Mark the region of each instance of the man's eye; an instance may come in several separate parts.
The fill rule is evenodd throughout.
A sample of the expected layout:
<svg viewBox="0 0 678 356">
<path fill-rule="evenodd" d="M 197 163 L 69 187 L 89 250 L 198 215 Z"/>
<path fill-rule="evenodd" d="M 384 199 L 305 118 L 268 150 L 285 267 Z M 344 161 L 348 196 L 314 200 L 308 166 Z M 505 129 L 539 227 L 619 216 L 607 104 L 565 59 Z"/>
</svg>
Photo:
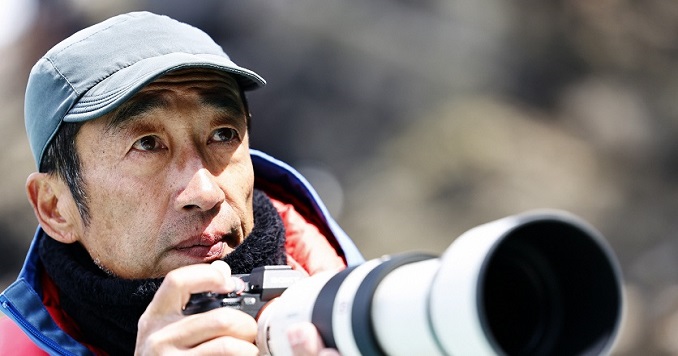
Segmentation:
<svg viewBox="0 0 678 356">
<path fill-rule="evenodd" d="M 210 142 L 229 142 L 238 139 L 238 133 L 235 129 L 229 128 L 219 128 L 213 132 L 210 138 Z"/>
<path fill-rule="evenodd" d="M 134 143 L 132 147 L 137 150 L 144 151 L 151 151 L 161 149 L 163 146 L 160 141 L 158 137 L 154 136 L 146 136 L 141 138 Z"/>
</svg>

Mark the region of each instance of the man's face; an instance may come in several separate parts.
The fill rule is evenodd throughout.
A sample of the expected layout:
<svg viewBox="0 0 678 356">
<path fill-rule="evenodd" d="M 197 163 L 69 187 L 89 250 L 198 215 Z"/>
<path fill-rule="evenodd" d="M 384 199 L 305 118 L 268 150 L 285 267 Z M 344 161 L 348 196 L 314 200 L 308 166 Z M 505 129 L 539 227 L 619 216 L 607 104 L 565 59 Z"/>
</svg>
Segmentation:
<svg viewBox="0 0 678 356">
<path fill-rule="evenodd" d="M 184 70 L 160 78 L 146 87 L 115 111 L 101 118 L 84 123 L 76 138 L 76 147 L 81 159 L 85 190 L 91 219 L 88 225 L 80 224 L 76 234 L 97 264 L 115 275 L 125 278 L 144 278 L 159 277 L 180 266 L 221 259 L 243 241 L 253 228 L 252 196 L 254 177 L 248 145 L 249 140 L 246 117 L 236 81 L 229 76 L 210 71 Z"/>
</svg>

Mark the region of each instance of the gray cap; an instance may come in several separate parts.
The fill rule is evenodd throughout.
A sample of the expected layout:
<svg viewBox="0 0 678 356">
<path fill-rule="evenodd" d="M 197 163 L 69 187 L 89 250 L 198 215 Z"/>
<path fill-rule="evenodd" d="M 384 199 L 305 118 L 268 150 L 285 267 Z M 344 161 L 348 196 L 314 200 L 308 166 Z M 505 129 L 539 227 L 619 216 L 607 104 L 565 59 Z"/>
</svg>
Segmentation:
<svg viewBox="0 0 678 356">
<path fill-rule="evenodd" d="M 112 111 L 146 85 L 167 72 L 183 68 L 196 67 L 214 69 L 232 74 L 244 91 L 265 86 L 265 80 L 254 72 L 236 65 L 206 33 L 194 27 L 166 17 L 146 12 L 136 12 L 117 16 L 77 32 L 52 48 L 36 63 L 29 76 L 25 99 L 25 122 L 32 152 L 39 169 L 46 146 L 52 139 L 62 122 L 81 122 L 97 118 Z"/>
</svg>

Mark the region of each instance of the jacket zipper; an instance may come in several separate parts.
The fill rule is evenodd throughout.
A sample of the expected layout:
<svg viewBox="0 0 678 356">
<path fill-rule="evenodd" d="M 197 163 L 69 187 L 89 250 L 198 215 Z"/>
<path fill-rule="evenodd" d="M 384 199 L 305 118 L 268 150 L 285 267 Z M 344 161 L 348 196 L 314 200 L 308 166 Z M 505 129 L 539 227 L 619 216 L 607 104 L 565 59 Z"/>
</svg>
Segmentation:
<svg viewBox="0 0 678 356">
<path fill-rule="evenodd" d="M 42 343 L 50 348 L 50 355 L 54 350 L 59 355 L 69 356 L 73 354 L 65 350 L 59 345 L 55 342 L 40 332 L 31 324 L 25 321 L 21 314 L 17 312 L 17 311 L 10 302 L 6 301 L 2 301 L 2 307 L 8 311 L 11 315 L 13 320 L 14 320 L 18 323 L 22 329 L 28 332 Z"/>
</svg>

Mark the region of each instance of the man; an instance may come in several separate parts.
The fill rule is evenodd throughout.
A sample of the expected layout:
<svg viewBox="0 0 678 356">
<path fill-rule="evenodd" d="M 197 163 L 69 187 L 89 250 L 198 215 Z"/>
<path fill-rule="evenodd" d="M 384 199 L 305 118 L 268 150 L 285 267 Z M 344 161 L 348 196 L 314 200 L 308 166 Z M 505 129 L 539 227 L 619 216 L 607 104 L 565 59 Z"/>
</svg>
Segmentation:
<svg viewBox="0 0 678 356">
<path fill-rule="evenodd" d="M 117 16 L 81 31 L 56 45 L 34 66 L 29 78 L 25 103 L 26 128 L 38 170 L 27 178 L 26 190 L 40 224 L 19 277 L 0 297 L 3 312 L 10 317 L 0 319 L 0 354 L 39 354 L 41 349 L 50 354 L 155 354 L 179 351 L 206 353 L 256 354 L 256 322 L 246 314 L 228 307 L 185 317 L 182 311 L 192 293 L 208 291 L 224 293 L 235 289 L 230 273 L 249 273 L 255 266 L 285 264 L 309 274 L 360 263 L 362 258 L 351 241 L 334 222 L 310 186 L 291 167 L 249 147 L 249 114 L 244 92 L 264 86 L 265 82 L 258 74 L 236 65 L 203 31 L 163 16 L 142 12 Z M 295 352 L 312 353 L 322 348 L 312 327 L 301 325 L 289 334 Z"/>
</svg>

